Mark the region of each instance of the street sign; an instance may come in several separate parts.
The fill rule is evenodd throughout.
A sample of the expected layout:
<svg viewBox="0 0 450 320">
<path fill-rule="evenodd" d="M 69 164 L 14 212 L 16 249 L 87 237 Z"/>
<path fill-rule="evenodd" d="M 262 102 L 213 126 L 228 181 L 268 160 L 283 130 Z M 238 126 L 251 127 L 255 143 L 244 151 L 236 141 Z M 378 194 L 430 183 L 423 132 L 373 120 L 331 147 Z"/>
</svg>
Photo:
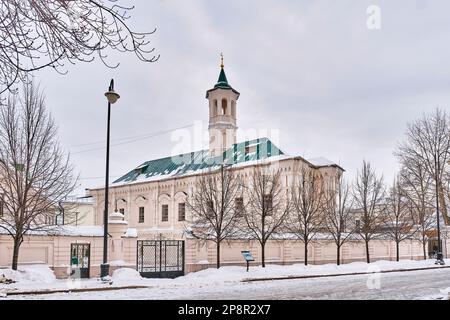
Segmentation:
<svg viewBox="0 0 450 320">
<path fill-rule="evenodd" d="M 243 256 L 247 264 L 247 268 L 246 270 L 248 273 L 249 269 L 249 263 L 250 261 L 254 261 L 254 259 L 251 253 L 249 252 L 251 251 L 241 251 L 241 253 Z"/>
<path fill-rule="evenodd" d="M 253 259 L 251 252 L 250 254 L 250 251 L 241 251 L 241 252 L 243 256 L 246 261 L 254 261 L 254 257 Z"/>
</svg>

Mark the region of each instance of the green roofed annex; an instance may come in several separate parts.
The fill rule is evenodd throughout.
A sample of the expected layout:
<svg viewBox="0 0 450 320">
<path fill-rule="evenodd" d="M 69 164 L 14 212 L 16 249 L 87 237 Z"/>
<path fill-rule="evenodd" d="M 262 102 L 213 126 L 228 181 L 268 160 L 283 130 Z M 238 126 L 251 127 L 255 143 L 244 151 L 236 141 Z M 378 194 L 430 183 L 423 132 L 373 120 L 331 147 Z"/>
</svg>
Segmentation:
<svg viewBox="0 0 450 320">
<path fill-rule="evenodd" d="M 217 156 L 211 156 L 209 150 L 205 150 L 177 155 L 154 160 L 147 161 L 125 175 L 113 182 L 113 185 L 117 184 L 163 179 L 171 177 L 176 177 L 201 172 L 202 170 L 217 169 L 222 165 L 235 165 L 239 164 L 252 163 L 277 156 L 282 156 L 285 154 L 267 138 L 262 138 L 235 144 L 221 155 Z"/>
</svg>

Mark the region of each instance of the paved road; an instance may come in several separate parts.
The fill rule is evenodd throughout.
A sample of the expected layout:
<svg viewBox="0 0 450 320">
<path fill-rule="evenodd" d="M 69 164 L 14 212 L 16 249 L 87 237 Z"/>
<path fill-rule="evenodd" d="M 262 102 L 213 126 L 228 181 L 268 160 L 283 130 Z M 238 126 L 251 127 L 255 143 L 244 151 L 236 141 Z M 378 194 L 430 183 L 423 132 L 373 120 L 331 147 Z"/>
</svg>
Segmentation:
<svg viewBox="0 0 450 320">
<path fill-rule="evenodd" d="M 283 280 L 246 283 L 234 283 L 203 286 L 194 284 L 186 286 L 167 288 L 154 288 L 80 293 L 22 296 L 10 297 L 17 299 L 155 299 L 270 299 L 396 299 L 416 299 L 426 296 L 439 294 L 441 289 L 450 288 L 450 268 L 449 269 L 435 270 L 380 274 L 336 277 L 330 278 Z"/>
</svg>

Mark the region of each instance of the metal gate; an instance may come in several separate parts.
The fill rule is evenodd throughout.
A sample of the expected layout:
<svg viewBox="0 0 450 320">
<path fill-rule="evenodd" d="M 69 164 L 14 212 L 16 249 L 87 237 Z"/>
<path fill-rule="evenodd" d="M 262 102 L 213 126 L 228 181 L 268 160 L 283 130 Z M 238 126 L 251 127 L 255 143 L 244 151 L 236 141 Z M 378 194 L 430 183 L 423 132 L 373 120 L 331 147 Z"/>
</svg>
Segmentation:
<svg viewBox="0 0 450 320">
<path fill-rule="evenodd" d="M 89 275 L 90 263 L 90 244 L 80 244 L 74 243 L 76 244 L 71 244 L 71 262 L 70 260 L 71 271 L 70 275 L 79 278 L 89 278 L 90 274 Z"/>
<path fill-rule="evenodd" d="M 140 272 L 141 276 L 149 278 L 173 278 L 184 275 L 184 241 L 178 240 L 137 240 L 137 271 Z"/>
</svg>

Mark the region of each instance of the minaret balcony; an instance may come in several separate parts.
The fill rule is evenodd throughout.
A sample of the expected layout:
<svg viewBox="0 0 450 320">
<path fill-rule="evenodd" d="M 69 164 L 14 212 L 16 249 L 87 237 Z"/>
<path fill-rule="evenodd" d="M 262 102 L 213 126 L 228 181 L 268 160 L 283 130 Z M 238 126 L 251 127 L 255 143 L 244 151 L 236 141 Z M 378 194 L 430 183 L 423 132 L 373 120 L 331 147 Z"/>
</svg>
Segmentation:
<svg viewBox="0 0 450 320">
<path fill-rule="evenodd" d="M 217 115 L 210 118 L 210 124 L 221 124 L 219 123 L 227 124 L 231 124 L 236 125 L 236 119 L 234 118 L 230 115 Z"/>
</svg>

